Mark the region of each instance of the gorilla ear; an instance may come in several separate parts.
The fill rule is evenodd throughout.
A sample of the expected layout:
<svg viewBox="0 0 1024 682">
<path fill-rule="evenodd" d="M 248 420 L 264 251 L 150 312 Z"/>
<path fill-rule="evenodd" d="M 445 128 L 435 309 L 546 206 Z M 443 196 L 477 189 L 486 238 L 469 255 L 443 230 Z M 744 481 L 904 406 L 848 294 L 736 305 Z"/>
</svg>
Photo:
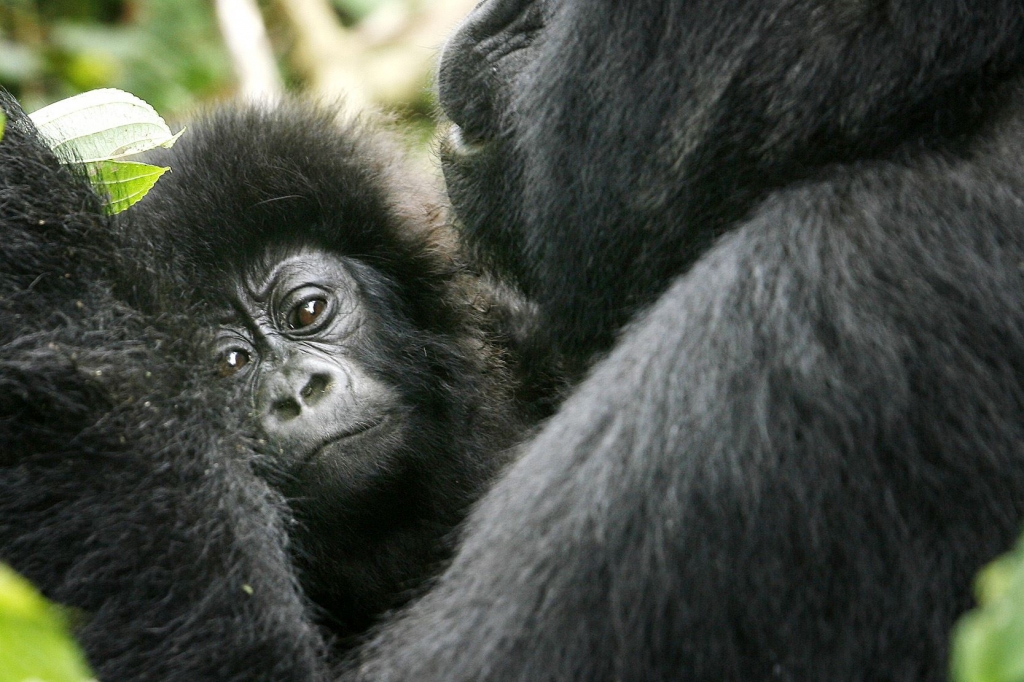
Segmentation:
<svg viewBox="0 0 1024 682">
<path fill-rule="evenodd" d="M 131 94 L 117 89 L 101 89 L 87 92 L 57 102 L 35 112 L 29 116 L 39 133 L 64 164 L 78 163 L 83 165 L 95 190 L 108 199 L 107 210 L 112 214 L 121 212 L 140 200 L 169 168 L 124 160 L 129 157 L 159 147 L 170 148 L 185 129 L 174 135 L 152 106 Z"/>
</svg>

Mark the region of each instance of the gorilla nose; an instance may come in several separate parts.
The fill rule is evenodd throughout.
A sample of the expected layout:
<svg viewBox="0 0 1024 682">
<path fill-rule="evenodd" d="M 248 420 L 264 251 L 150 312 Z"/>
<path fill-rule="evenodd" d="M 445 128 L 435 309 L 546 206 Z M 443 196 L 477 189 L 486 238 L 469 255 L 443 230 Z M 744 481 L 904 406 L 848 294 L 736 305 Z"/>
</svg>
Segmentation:
<svg viewBox="0 0 1024 682">
<path fill-rule="evenodd" d="M 286 395 L 276 399 L 270 404 L 270 412 L 272 417 L 280 421 L 287 421 L 302 416 L 303 408 L 312 409 L 326 396 L 331 385 L 330 375 L 318 373 L 309 377 L 308 381 L 298 392 L 288 391 Z"/>
<path fill-rule="evenodd" d="M 323 363 L 307 360 L 300 362 L 292 362 L 271 371 L 264 378 L 258 392 L 258 408 L 261 423 L 267 435 L 280 443 L 300 445 L 305 436 L 318 433 L 325 424 L 330 424 L 336 417 L 336 403 L 342 399 L 347 383 L 346 377 L 336 368 Z"/>
</svg>

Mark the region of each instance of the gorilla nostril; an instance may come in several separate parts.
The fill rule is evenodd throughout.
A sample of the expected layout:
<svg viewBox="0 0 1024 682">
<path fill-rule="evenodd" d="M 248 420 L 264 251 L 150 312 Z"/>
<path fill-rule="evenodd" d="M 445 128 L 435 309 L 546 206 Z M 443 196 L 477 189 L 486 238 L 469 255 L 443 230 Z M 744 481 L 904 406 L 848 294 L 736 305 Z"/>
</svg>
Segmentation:
<svg viewBox="0 0 1024 682">
<path fill-rule="evenodd" d="M 286 421 L 297 418 L 301 412 L 301 407 L 297 401 L 291 398 L 275 401 L 271 407 L 271 414 L 281 421 Z"/>
<path fill-rule="evenodd" d="M 324 374 L 314 374 L 307 383 L 301 392 L 301 398 L 306 405 L 314 405 L 327 394 L 330 384 L 330 379 L 328 375 Z"/>
</svg>

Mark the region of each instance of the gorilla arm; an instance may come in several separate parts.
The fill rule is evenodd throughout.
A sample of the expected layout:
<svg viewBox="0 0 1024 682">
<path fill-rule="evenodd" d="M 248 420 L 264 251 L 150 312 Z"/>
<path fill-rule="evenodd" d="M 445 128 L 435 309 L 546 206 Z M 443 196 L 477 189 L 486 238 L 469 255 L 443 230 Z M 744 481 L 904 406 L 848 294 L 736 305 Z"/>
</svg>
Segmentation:
<svg viewBox="0 0 1024 682">
<path fill-rule="evenodd" d="M 1024 442 L 1020 311 L 1022 240 L 1020 137 L 1005 131 L 972 162 L 868 164 L 772 197 L 675 282 L 580 387 L 471 517 L 463 548 L 436 588 L 381 634 L 354 665 L 352 677 L 367 680 L 566 680 L 945 679 L 947 641 L 953 620 L 968 604 L 972 570 L 1010 544 L 1024 505 L 1019 443 Z M 998 218 L 980 219 L 963 208 L 981 205 Z"/>
</svg>

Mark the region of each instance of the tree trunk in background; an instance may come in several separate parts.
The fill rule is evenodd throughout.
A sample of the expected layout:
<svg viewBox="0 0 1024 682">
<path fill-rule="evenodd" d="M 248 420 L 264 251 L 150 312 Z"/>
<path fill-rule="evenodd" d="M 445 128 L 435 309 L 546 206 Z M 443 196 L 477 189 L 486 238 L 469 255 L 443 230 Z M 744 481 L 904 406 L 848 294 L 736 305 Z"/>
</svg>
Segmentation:
<svg viewBox="0 0 1024 682">
<path fill-rule="evenodd" d="M 232 61 L 239 85 L 239 95 L 245 99 L 273 99 L 281 94 L 283 86 L 262 16 L 255 0 L 216 0 L 216 12 L 219 26 Z"/>
</svg>

